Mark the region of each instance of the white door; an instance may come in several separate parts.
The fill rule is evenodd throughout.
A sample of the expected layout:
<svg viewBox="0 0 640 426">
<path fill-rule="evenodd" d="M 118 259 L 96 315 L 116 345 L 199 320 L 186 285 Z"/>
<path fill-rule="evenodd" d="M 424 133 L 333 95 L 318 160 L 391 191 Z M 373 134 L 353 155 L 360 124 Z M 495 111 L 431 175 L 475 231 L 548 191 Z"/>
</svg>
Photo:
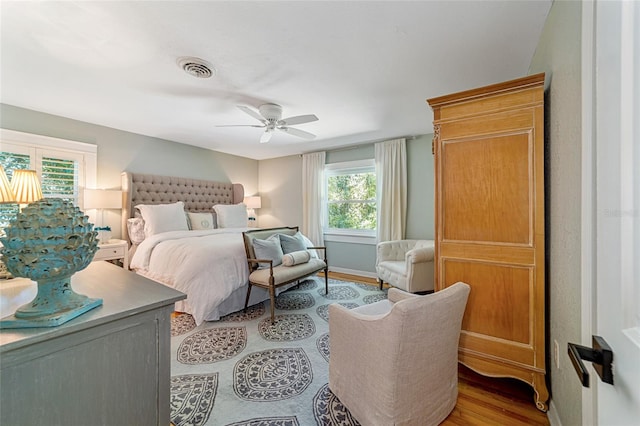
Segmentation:
<svg viewBox="0 0 640 426">
<path fill-rule="evenodd" d="M 584 99 L 583 128 L 586 143 L 583 158 L 583 202 L 583 237 L 590 237 L 588 241 L 583 241 L 583 259 L 586 281 L 584 299 L 591 302 L 591 310 L 582 318 L 589 320 L 584 324 L 583 345 L 591 346 L 591 333 L 603 337 L 612 349 L 614 366 L 614 385 L 604 384 L 591 367 L 591 388 L 585 390 L 583 401 L 583 423 L 587 425 L 640 425 L 640 77 L 640 1 L 602 1 L 584 2 L 583 26 L 591 19 L 590 30 L 583 28 L 583 43 L 590 43 L 585 37 L 591 37 L 591 49 L 582 49 L 590 65 L 583 77 L 583 96 L 591 92 L 591 99 Z M 583 304 L 583 309 L 589 310 L 589 304 Z M 592 113 L 592 120 L 584 120 Z"/>
</svg>

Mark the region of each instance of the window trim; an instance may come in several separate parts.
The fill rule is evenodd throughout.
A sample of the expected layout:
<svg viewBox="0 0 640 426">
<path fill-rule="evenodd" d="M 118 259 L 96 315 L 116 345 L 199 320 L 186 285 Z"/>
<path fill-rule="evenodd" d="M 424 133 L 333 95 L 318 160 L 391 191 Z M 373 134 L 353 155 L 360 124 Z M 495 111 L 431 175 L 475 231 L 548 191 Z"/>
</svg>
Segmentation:
<svg viewBox="0 0 640 426">
<path fill-rule="evenodd" d="M 323 228 L 323 232 L 325 241 L 361 244 L 376 244 L 377 234 L 377 229 L 373 230 L 341 229 L 328 227 L 329 220 L 328 215 L 328 179 L 332 176 L 362 172 L 372 172 L 376 173 L 375 159 L 357 160 L 325 164 L 324 171 L 324 193 L 322 202 Z M 378 194 L 376 188 L 376 209 Z"/>
<path fill-rule="evenodd" d="M 376 231 L 345 230 L 324 230 L 324 241 L 347 243 L 371 245 L 377 245 L 377 238 Z"/>
<path fill-rule="evenodd" d="M 97 184 L 97 145 L 63 139 L 0 128 L 0 151 L 6 150 L 3 148 L 8 145 L 13 152 L 23 152 L 32 155 L 31 161 L 41 161 L 41 154 L 48 155 L 61 155 L 74 160 L 79 161 L 82 165 L 82 170 L 79 176 L 78 183 L 78 206 L 82 208 L 84 201 L 84 188 L 95 188 Z M 31 164 L 37 170 L 38 176 L 41 177 L 41 172 L 40 165 Z M 37 149 L 38 153 L 34 154 Z"/>
</svg>

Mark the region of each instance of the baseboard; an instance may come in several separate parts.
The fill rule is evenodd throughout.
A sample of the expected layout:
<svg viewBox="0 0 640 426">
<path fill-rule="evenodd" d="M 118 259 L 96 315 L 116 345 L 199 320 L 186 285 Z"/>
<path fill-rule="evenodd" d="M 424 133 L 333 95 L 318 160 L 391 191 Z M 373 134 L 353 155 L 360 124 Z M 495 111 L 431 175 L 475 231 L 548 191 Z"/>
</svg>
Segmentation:
<svg viewBox="0 0 640 426">
<path fill-rule="evenodd" d="M 547 412 L 547 416 L 550 424 L 550 426 L 562 426 L 561 420 L 560 419 L 558 415 L 558 412 L 556 408 L 553 400 L 550 400 L 549 404 L 549 408 Z"/>
<path fill-rule="evenodd" d="M 374 272 L 363 271 L 350 269 L 346 268 L 335 267 L 329 266 L 329 271 L 332 272 L 340 273 L 359 276 L 377 279 L 377 274 Z"/>
</svg>

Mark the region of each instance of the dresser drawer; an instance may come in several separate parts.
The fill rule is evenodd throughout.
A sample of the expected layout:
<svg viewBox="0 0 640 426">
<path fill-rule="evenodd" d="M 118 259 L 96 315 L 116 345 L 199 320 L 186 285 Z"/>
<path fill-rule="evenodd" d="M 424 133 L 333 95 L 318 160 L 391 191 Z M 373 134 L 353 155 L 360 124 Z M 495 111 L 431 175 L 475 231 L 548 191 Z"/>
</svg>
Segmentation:
<svg viewBox="0 0 640 426">
<path fill-rule="evenodd" d="M 125 254 L 125 247 L 105 247 L 99 249 L 94 256 L 94 260 L 101 260 L 119 258 L 123 258 Z"/>
</svg>

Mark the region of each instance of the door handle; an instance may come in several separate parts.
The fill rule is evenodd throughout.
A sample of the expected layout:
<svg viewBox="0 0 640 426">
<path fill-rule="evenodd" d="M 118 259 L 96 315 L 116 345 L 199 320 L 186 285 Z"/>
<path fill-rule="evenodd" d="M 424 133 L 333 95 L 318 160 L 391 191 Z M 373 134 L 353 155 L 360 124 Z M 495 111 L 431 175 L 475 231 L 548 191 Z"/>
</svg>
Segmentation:
<svg viewBox="0 0 640 426">
<path fill-rule="evenodd" d="M 590 387 L 589 374 L 582 360 L 592 362 L 595 370 L 603 382 L 613 385 L 613 353 L 611 348 L 601 336 L 592 336 L 592 348 L 587 347 L 572 343 L 568 343 L 568 353 L 572 363 L 584 387 Z"/>
</svg>

